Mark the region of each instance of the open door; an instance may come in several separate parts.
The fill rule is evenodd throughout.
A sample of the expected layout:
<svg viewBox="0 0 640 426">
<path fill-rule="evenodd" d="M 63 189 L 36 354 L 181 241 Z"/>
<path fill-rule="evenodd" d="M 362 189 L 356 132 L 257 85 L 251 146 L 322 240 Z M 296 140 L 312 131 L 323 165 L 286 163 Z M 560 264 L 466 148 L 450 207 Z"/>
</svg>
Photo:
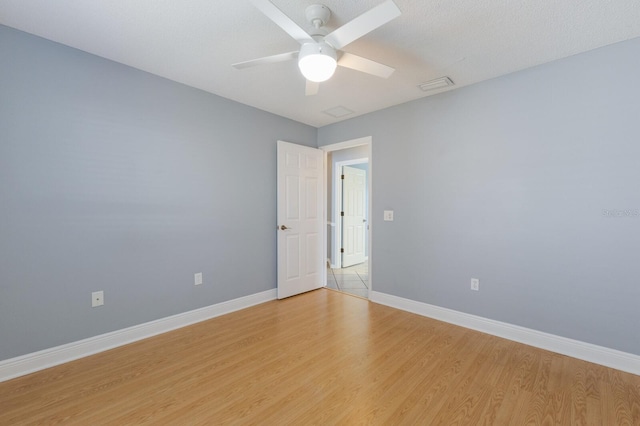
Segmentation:
<svg viewBox="0 0 640 426">
<path fill-rule="evenodd" d="M 342 268 L 362 263 L 365 261 L 365 242 L 367 225 L 365 216 L 366 206 L 366 172 L 360 169 L 343 165 L 342 172 L 342 195 L 343 199 L 342 208 Z"/>
<path fill-rule="evenodd" d="M 284 298 L 319 288 L 324 286 L 323 235 L 323 199 L 324 153 L 320 150 L 278 140 L 277 149 L 277 218 L 278 222 L 277 255 L 278 259 L 277 272 L 277 299 Z"/>
</svg>

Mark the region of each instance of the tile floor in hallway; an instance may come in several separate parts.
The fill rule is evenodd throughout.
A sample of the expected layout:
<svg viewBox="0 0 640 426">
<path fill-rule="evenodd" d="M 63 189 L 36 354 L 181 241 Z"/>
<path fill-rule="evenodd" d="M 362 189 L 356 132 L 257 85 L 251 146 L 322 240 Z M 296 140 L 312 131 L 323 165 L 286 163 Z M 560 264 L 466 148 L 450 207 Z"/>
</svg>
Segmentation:
<svg viewBox="0 0 640 426">
<path fill-rule="evenodd" d="M 368 298 L 368 262 L 366 262 L 345 268 L 327 269 L 327 288 L 335 289 L 361 297 Z"/>
</svg>

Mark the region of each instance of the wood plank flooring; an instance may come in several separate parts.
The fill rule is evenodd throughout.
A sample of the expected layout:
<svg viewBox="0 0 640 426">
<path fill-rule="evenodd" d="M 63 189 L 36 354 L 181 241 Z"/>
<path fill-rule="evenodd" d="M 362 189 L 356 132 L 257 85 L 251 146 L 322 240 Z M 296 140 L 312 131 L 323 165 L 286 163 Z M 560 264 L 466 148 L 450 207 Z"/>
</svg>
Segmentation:
<svg viewBox="0 0 640 426">
<path fill-rule="evenodd" d="M 319 424 L 424 425 L 640 425 L 640 377 L 382 306 L 342 293 L 323 289 L 287 299 L 263 304 L 0 384 L 0 425 L 60 424 L 97 425 L 156 424 L 197 425 L 228 424 L 295 425 Z"/>
</svg>

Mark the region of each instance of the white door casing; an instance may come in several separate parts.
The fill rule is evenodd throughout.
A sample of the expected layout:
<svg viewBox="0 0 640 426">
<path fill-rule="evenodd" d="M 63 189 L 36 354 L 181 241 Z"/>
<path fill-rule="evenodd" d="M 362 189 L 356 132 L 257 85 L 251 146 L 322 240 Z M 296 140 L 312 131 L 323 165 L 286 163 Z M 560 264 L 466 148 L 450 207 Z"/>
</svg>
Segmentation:
<svg viewBox="0 0 640 426">
<path fill-rule="evenodd" d="M 348 166 L 344 166 L 342 169 L 343 180 L 342 178 L 342 198 L 343 196 L 342 209 L 343 213 L 342 220 L 342 267 L 346 267 L 361 263 L 365 261 L 365 238 L 367 226 L 365 214 L 366 208 L 366 173 L 364 170 Z"/>
<path fill-rule="evenodd" d="M 324 286 L 324 249 L 323 187 L 324 165 L 324 152 L 317 149 L 278 140 L 277 147 L 277 258 L 277 299 L 284 298 L 319 288 Z"/>
</svg>

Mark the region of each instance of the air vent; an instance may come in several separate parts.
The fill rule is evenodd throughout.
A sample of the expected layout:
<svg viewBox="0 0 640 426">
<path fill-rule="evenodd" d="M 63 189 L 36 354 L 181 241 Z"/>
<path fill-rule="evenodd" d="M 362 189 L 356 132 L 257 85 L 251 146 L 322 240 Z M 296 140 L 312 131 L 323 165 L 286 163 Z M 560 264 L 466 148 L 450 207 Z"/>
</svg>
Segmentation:
<svg viewBox="0 0 640 426">
<path fill-rule="evenodd" d="M 336 106 L 338 107 L 331 108 L 322 112 L 336 118 L 340 118 L 354 113 L 354 111 L 348 109 L 342 106 Z"/>
<path fill-rule="evenodd" d="M 419 84 L 418 87 L 423 91 L 430 91 L 447 87 L 448 86 L 453 86 L 454 82 L 448 77 L 441 77 L 436 79 L 426 82 Z"/>
</svg>

